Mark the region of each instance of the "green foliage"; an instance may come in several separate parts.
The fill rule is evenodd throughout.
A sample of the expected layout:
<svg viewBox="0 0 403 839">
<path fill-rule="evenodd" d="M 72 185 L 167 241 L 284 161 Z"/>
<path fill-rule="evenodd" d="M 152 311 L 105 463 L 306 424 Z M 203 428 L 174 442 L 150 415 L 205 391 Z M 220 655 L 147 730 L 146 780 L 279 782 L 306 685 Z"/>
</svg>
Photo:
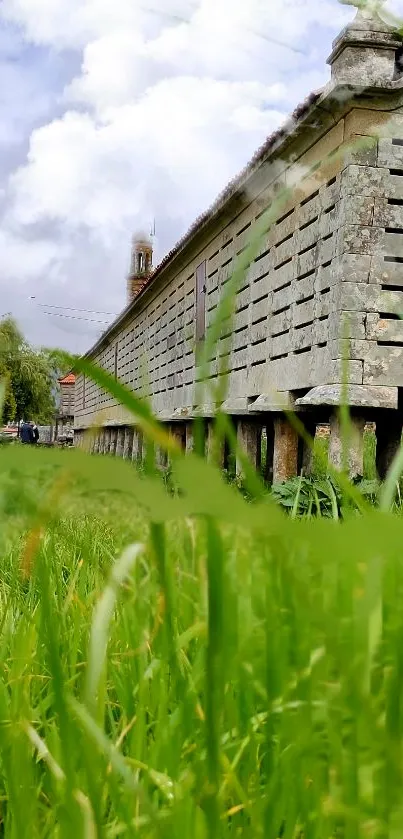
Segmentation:
<svg viewBox="0 0 403 839">
<path fill-rule="evenodd" d="M 54 411 L 52 366 L 47 353 L 43 351 L 37 351 L 27 344 L 13 319 L 5 318 L 0 323 L 0 376 L 5 382 L 6 388 L 3 409 L 3 420 L 7 421 L 33 418 L 39 423 L 47 423 L 51 418 Z"/>
<path fill-rule="evenodd" d="M 196 457 L 177 457 L 171 465 L 177 494 L 167 493 L 158 475 L 139 475 L 132 465 L 115 458 L 92 458 L 76 451 L 25 452 L 16 447 L 5 450 L 0 460 L 0 537 L 2 550 L 0 652 L 3 679 L 0 694 L 0 797 L 0 832 L 9 837 L 86 836 L 137 836 L 141 839 L 233 837 L 367 837 L 369 824 L 374 825 L 373 836 L 400 835 L 403 728 L 399 709 L 403 685 L 401 676 L 403 567 L 401 556 L 403 519 L 374 511 L 347 517 L 343 524 L 313 515 L 301 521 L 286 516 L 268 498 L 249 504 L 213 467 Z"/>
</svg>

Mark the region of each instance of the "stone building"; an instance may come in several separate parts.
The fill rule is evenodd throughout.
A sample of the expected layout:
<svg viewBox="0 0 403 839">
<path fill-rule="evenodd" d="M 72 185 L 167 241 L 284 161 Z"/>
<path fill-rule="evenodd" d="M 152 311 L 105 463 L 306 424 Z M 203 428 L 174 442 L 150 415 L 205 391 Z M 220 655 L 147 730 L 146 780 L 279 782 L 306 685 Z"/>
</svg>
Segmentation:
<svg viewBox="0 0 403 839">
<path fill-rule="evenodd" d="M 403 324 L 398 315 L 403 309 L 403 83 L 401 38 L 378 17 L 360 12 L 334 42 L 330 58 L 331 80 L 323 90 L 313 94 L 297 109 L 288 123 L 265 141 L 250 163 L 154 270 L 150 242 L 141 237 L 134 242 L 126 308 L 86 355 L 127 385 L 150 396 L 155 413 L 190 448 L 192 444 L 192 421 L 197 414 L 205 416 L 207 440 L 215 407 L 207 388 L 201 404 L 196 404 L 195 387 L 199 374 L 194 351 L 215 316 L 218 302 L 239 260 L 270 206 L 277 215 L 260 240 L 259 251 L 238 285 L 231 347 L 222 339 L 211 361 L 209 384 L 218 382 L 224 353 L 229 371 L 227 397 L 222 407 L 236 422 L 240 441 L 259 464 L 262 434 L 267 441 L 266 475 L 282 481 L 310 462 L 283 410 L 293 407 L 312 434 L 322 422 L 331 422 L 330 456 L 336 464 L 340 462 L 340 437 L 336 406 L 340 403 L 346 367 L 349 385 L 347 392 L 354 430 L 350 456 L 351 473 L 362 473 L 362 439 L 365 422 L 376 422 L 378 471 L 382 477 L 401 438 L 402 418 L 400 394 L 403 386 Z M 140 457 L 142 439 L 125 410 L 87 378 L 79 374 L 75 390 L 75 433 L 78 446 L 88 438 L 94 451 Z M 97 426 L 96 435 L 86 433 L 92 426 Z"/>
</svg>

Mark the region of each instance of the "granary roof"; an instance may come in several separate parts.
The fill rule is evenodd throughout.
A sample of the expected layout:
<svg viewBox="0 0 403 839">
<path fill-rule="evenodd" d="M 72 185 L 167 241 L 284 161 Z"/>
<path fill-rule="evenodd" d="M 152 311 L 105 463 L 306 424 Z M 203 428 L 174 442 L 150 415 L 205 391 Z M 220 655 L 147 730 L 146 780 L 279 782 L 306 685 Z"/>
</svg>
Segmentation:
<svg viewBox="0 0 403 839">
<path fill-rule="evenodd" d="M 76 379 L 76 377 L 74 373 L 70 372 L 70 373 L 61 378 L 58 379 L 59 384 L 74 384 Z"/>
</svg>

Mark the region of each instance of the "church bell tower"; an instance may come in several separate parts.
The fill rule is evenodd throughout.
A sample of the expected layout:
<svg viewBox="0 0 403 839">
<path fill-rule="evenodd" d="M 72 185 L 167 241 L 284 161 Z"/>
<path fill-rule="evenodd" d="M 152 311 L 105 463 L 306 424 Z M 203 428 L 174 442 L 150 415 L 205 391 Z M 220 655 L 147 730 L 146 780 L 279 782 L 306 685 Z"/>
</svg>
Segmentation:
<svg viewBox="0 0 403 839">
<path fill-rule="evenodd" d="M 127 281 L 127 304 L 130 304 L 146 284 L 152 272 L 153 247 L 151 238 L 143 234 L 135 234 L 132 239 L 131 260 L 130 269 Z"/>
</svg>

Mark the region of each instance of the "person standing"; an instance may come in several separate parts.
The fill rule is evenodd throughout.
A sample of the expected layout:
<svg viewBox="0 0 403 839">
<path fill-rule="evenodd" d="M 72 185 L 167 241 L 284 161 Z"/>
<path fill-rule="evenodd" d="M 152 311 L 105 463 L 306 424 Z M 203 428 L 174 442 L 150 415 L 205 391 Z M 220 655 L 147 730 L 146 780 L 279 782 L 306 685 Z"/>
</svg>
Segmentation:
<svg viewBox="0 0 403 839">
<path fill-rule="evenodd" d="M 34 439 L 34 433 L 33 428 L 31 423 L 24 421 L 22 424 L 20 431 L 20 439 L 23 444 L 34 444 L 35 440 Z"/>
<path fill-rule="evenodd" d="M 32 429 L 33 433 L 33 440 L 34 444 L 37 444 L 39 440 L 39 431 L 37 425 L 33 422 L 31 422 Z"/>
</svg>

